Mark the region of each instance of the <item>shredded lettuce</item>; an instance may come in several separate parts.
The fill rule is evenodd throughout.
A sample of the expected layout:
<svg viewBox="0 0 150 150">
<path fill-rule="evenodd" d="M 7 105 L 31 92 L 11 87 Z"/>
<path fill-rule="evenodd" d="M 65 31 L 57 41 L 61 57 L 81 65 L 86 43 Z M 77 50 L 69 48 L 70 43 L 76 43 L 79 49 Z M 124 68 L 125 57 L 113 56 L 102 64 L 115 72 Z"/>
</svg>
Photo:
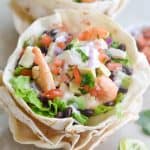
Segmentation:
<svg viewBox="0 0 150 150">
<path fill-rule="evenodd" d="M 125 76 L 127 77 L 123 78 L 121 85 L 123 88 L 128 88 L 130 85 L 132 81 L 132 78 L 129 76 Z"/>
<path fill-rule="evenodd" d="M 83 98 L 79 97 L 75 97 L 73 98 L 69 100 L 68 100 L 67 104 L 70 105 L 72 105 L 78 109 L 82 109 L 81 110 L 85 109 L 85 102 Z"/>
<path fill-rule="evenodd" d="M 95 115 L 99 115 L 107 112 L 113 109 L 113 106 L 106 106 L 102 104 L 100 105 L 95 108 Z"/>
<path fill-rule="evenodd" d="M 25 68 L 21 66 L 19 66 L 15 68 L 14 75 L 18 76 L 19 74 L 20 76 L 21 71 Z"/>
<path fill-rule="evenodd" d="M 52 104 L 56 106 L 57 106 L 57 112 L 60 111 L 64 111 L 67 107 L 67 105 L 62 99 L 56 98 L 54 99 Z M 50 104 L 50 103 L 49 102 L 49 104 Z"/>
<path fill-rule="evenodd" d="M 75 119 L 79 122 L 84 125 L 87 123 L 88 119 L 88 117 L 82 114 L 73 112 L 73 114 L 72 114 L 74 119 Z"/>
<path fill-rule="evenodd" d="M 115 100 L 115 102 L 116 104 L 121 103 L 124 98 L 125 95 L 124 94 L 119 92 Z"/>
<path fill-rule="evenodd" d="M 95 115 L 99 115 L 105 113 L 107 113 L 109 111 L 115 110 L 117 116 L 119 116 L 119 119 L 122 115 L 122 106 L 120 104 L 122 101 L 124 97 L 124 94 L 122 93 L 118 93 L 118 94 L 115 100 L 113 101 L 115 101 L 115 105 L 113 106 L 107 106 L 103 104 L 100 105 L 95 108 Z"/>
<path fill-rule="evenodd" d="M 50 107 L 44 107 L 41 100 L 38 97 L 38 95 L 36 91 L 30 87 L 30 78 L 25 76 L 19 76 L 17 77 L 13 77 L 10 82 L 11 82 L 12 86 L 15 91 L 16 96 L 23 99 L 31 108 L 35 113 L 41 115 L 46 116 L 53 117 L 57 115 L 58 111 L 64 111 L 67 106 L 64 101 L 61 100 L 57 98 L 58 99 L 53 100 L 53 102 L 49 100 L 48 102 L 49 106 Z"/>
<path fill-rule="evenodd" d="M 13 77 L 10 82 L 11 82 L 12 86 L 15 91 L 16 96 L 24 99 L 27 103 L 37 107 L 37 108 L 42 109 L 42 102 L 38 99 L 38 95 L 30 86 L 30 78 L 28 77 L 23 76 L 19 76 L 17 77 Z"/>
</svg>

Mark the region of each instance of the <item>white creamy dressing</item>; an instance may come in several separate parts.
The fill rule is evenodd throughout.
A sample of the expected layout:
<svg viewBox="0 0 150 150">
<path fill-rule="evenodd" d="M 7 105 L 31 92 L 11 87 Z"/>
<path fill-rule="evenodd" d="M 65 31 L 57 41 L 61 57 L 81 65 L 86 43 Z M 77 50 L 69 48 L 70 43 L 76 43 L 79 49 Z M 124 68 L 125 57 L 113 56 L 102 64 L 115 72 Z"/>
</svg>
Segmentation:
<svg viewBox="0 0 150 150">
<path fill-rule="evenodd" d="M 56 42 L 66 42 L 68 37 L 68 33 L 64 32 L 59 32 L 56 36 Z"/>
<path fill-rule="evenodd" d="M 119 49 L 113 48 L 112 47 L 108 49 L 107 52 L 109 54 L 114 58 L 125 59 L 127 55 L 127 53 Z"/>
<path fill-rule="evenodd" d="M 48 63 L 50 63 L 57 54 L 62 53 L 62 49 L 57 46 L 57 43 L 53 42 L 48 49 L 48 52 L 45 58 Z"/>
<path fill-rule="evenodd" d="M 119 71 L 116 73 L 115 79 L 115 83 L 118 87 L 122 84 L 122 80 L 126 77 L 128 76 L 124 73 L 125 72 Z"/>
<path fill-rule="evenodd" d="M 83 61 L 80 54 L 76 49 L 77 48 L 73 48 L 70 50 L 63 51 L 60 55 L 56 56 L 60 59 L 66 60 L 65 61 L 65 63 L 69 65 L 77 65 L 81 67 L 89 68 L 93 69 L 101 67 L 102 65 L 99 60 L 99 53 L 97 49 L 95 47 L 94 42 L 85 42 L 79 47 L 80 51 L 81 49 L 89 58 L 90 59 L 85 62 L 83 62 Z M 97 40 L 99 43 L 101 48 L 103 49 L 107 49 L 108 47 L 105 41 L 101 39 L 99 41 Z M 104 69 L 104 66 L 103 67 Z M 108 70 L 107 71 L 108 73 Z"/>
<path fill-rule="evenodd" d="M 64 94 L 62 98 L 65 102 L 66 102 L 73 97 L 74 97 L 74 95 L 69 89 L 66 84 L 62 83 L 60 86 L 60 90 L 65 91 L 63 94 Z"/>
</svg>

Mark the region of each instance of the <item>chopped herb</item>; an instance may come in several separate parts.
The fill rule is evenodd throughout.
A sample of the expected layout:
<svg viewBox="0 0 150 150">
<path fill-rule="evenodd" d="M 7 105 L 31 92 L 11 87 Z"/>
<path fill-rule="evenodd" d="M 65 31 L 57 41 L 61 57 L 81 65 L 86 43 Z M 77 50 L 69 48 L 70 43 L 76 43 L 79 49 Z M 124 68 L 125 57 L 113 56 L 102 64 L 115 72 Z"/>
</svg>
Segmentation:
<svg viewBox="0 0 150 150">
<path fill-rule="evenodd" d="M 25 41 L 23 45 L 23 48 L 25 48 L 29 46 L 33 46 L 33 41 L 30 39 L 29 39 Z"/>
<path fill-rule="evenodd" d="M 85 61 L 89 60 L 89 57 L 79 48 L 76 49 L 76 50 L 81 56 L 83 62 L 87 62 Z"/>
<path fill-rule="evenodd" d="M 91 88 L 93 88 L 95 84 L 95 81 L 93 76 L 92 73 L 87 73 L 82 75 L 82 79 L 81 84 L 82 86 L 87 85 Z"/>
<path fill-rule="evenodd" d="M 79 89 L 82 95 L 83 94 L 87 94 L 88 93 L 85 89 L 81 88 L 79 88 Z"/>
<path fill-rule="evenodd" d="M 74 47 L 79 47 L 80 45 L 79 41 L 77 39 L 73 39 L 67 46 L 65 49 L 65 50 L 69 50 L 73 48 Z"/>
<path fill-rule="evenodd" d="M 125 66 L 129 66 L 131 63 L 128 58 L 124 59 L 116 58 L 112 58 L 113 63 L 114 62 L 119 63 Z"/>
<path fill-rule="evenodd" d="M 83 51 L 80 47 L 80 44 L 78 40 L 76 39 L 74 39 L 67 45 L 66 50 L 71 50 L 73 48 L 79 53 L 81 57 L 83 62 L 86 62 L 89 58 Z"/>
</svg>

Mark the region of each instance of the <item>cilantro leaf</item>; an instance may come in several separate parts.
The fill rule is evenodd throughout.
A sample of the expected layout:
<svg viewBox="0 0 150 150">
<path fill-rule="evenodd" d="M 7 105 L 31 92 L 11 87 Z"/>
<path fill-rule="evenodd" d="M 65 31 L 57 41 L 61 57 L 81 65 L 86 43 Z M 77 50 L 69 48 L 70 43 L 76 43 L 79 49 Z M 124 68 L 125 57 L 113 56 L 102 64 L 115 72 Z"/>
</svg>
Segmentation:
<svg viewBox="0 0 150 150">
<path fill-rule="evenodd" d="M 87 73 L 82 75 L 82 79 L 81 84 L 82 86 L 87 85 L 91 88 L 93 88 L 95 84 L 95 81 L 93 76 L 92 73 Z"/>
<path fill-rule="evenodd" d="M 80 55 L 82 59 L 83 62 L 87 62 L 85 61 L 89 60 L 89 57 L 79 48 L 76 49 L 76 50 Z"/>
</svg>

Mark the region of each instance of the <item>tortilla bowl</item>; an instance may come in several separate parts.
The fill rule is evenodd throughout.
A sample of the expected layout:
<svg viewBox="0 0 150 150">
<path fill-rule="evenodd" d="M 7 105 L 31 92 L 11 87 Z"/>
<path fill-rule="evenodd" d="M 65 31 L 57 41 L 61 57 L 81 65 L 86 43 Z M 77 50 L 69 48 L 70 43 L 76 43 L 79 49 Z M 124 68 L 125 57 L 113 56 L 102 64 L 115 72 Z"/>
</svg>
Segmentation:
<svg viewBox="0 0 150 150">
<path fill-rule="evenodd" d="M 142 100 L 142 96 L 149 84 L 149 79 L 150 71 L 148 63 L 144 55 L 138 52 L 136 46 L 135 42 L 130 35 L 123 30 L 119 25 L 115 23 L 109 18 L 96 12 L 86 12 L 82 11 L 77 13 L 76 11 L 72 10 L 57 10 L 56 13 L 51 16 L 40 19 L 36 21 L 20 36 L 16 50 L 12 54 L 9 59 L 6 67 L 3 74 L 3 80 L 4 86 L 0 88 L 1 93 L 0 96 L 2 107 L 9 113 L 10 119 L 10 128 L 15 140 L 20 143 L 25 144 L 33 144 L 39 147 L 46 148 L 58 148 L 62 147 L 70 149 L 86 149 L 91 146 L 91 149 L 95 147 L 98 143 L 102 141 L 108 136 L 112 134 L 119 128 L 130 121 L 138 119 L 138 114 L 141 108 Z M 68 118 L 61 118 L 63 119 L 45 117 L 37 114 L 32 111 L 30 107 L 26 104 L 24 100 L 15 96 L 15 93 L 10 83 L 10 79 L 12 78 L 14 70 L 23 47 L 24 41 L 32 36 L 37 36 L 47 29 L 51 29 L 56 26 L 65 25 L 69 31 L 75 35 L 84 30 L 94 26 L 97 27 L 101 27 L 105 28 L 112 33 L 112 37 L 120 42 L 124 42 L 126 44 L 128 56 L 132 60 L 133 74 L 132 79 L 132 83 L 125 97 L 120 105 L 122 109 L 119 113 L 121 116 L 117 114 L 114 110 L 104 114 L 92 117 L 90 117 L 88 124 L 84 125 L 78 124 L 73 124 L 74 120 L 72 117 Z M 27 130 L 26 132 L 18 132 L 22 129 Z"/>
<path fill-rule="evenodd" d="M 42 126 L 43 129 L 37 127 L 40 127 L 36 124 L 34 124 L 33 119 L 31 122 L 31 119 L 26 117 L 26 114 L 24 114 L 15 106 L 13 101 L 6 89 L 3 87 L 1 87 L 0 92 L 4 94 L 1 94 L 0 99 L 4 99 L 2 101 L 3 104 L 1 105 L 9 115 L 9 127 L 15 141 L 21 144 L 32 144 L 36 146 L 36 147 L 48 149 L 54 149 L 59 148 L 80 150 L 81 149 L 87 149 L 87 148 L 91 150 L 93 149 L 99 144 L 105 141 L 107 137 L 111 135 L 117 130 L 129 122 L 132 121 L 136 120 L 138 117 L 138 112 L 135 112 L 138 110 L 140 110 L 142 101 L 140 97 L 135 104 L 136 108 L 136 111 L 133 112 L 135 113 L 130 113 L 126 114 L 126 116 L 112 123 L 107 125 L 102 129 L 101 130 L 84 132 L 79 134 L 74 135 L 66 136 L 66 134 L 58 136 L 58 134 L 53 134 L 53 130 L 52 130 L 48 127 Z M 47 132 L 40 132 L 44 129 Z M 9 101 L 6 100 L 8 99 Z"/>
<path fill-rule="evenodd" d="M 17 0 L 11 0 L 11 3 L 10 3 L 12 11 L 14 22 L 16 29 L 19 34 L 23 32 L 33 21 L 41 17 L 47 16 L 53 13 L 55 9 L 71 9 L 88 11 L 89 10 L 93 11 L 98 10 L 100 13 L 105 14 L 110 16 L 114 16 L 122 10 L 126 3 L 126 0 L 104 1 L 97 1 L 89 3 L 80 3 L 74 2 L 71 0 L 57 0 L 53 1 L 51 0 L 47 1 L 37 0 L 32 1 L 32 0 L 21 1 Z"/>
</svg>

